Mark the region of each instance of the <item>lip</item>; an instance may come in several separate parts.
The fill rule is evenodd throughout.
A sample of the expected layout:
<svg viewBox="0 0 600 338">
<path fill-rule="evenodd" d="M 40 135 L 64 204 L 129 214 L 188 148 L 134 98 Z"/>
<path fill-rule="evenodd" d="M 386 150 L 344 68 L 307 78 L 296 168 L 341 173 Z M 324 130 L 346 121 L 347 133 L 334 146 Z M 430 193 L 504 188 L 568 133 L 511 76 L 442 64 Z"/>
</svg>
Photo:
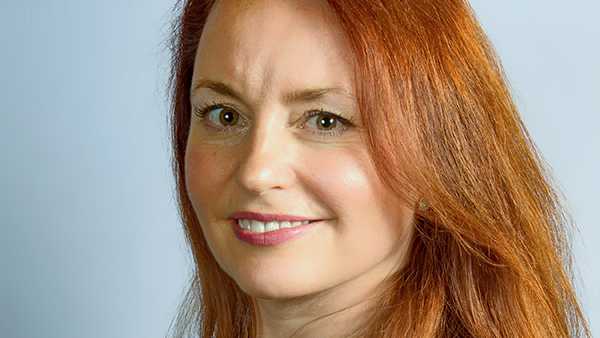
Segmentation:
<svg viewBox="0 0 600 338">
<path fill-rule="evenodd" d="M 292 228 L 286 228 L 268 232 L 260 233 L 253 232 L 240 228 L 238 224 L 238 219 L 253 219 L 261 222 L 278 221 L 305 221 L 309 219 L 303 217 L 271 214 L 265 214 L 249 212 L 237 212 L 232 214 L 229 221 L 237 238 L 242 241 L 251 245 L 267 247 L 279 245 L 293 241 L 299 238 L 320 224 L 322 220 L 316 220 L 306 225 L 302 225 Z"/>
</svg>

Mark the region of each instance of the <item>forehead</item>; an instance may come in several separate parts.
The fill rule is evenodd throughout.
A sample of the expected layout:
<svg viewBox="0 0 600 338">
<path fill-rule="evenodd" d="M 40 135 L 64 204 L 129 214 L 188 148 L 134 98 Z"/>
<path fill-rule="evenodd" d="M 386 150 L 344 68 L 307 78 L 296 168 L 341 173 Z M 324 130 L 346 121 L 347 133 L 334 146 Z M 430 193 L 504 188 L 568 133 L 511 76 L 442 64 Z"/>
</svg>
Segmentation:
<svg viewBox="0 0 600 338">
<path fill-rule="evenodd" d="M 335 20 L 327 3 L 321 0 L 259 0 L 255 1 L 233 0 L 216 0 L 209 15 L 208 24 L 213 20 L 221 19 L 225 22 L 230 22 L 229 28 L 239 28 L 243 27 L 256 29 L 262 26 L 266 23 L 274 24 L 289 23 L 292 25 L 304 24 L 302 23 L 309 20 L 312 26 L 317 30 L 321 29 L 336 21 Z M 261 18 L 270 20 L 263 20 Z"/>
<path fill-rule="evenodd" d="M 312 0 L 292 0 L 244 1 L 224 0 L 217 2 L 211 11 L 200 40 L 194 70 L 194 82 L 201 80 L 214 80 L 222 82 L 238 84 L 243 87 L 268 89 L 267 87 L 285 83 L 289 86 L 302 87 L 319 85 L 346 87 L 351 92 L 350 54 L 342 33 L 332 12 L 324 2 Z"/>
</svg>

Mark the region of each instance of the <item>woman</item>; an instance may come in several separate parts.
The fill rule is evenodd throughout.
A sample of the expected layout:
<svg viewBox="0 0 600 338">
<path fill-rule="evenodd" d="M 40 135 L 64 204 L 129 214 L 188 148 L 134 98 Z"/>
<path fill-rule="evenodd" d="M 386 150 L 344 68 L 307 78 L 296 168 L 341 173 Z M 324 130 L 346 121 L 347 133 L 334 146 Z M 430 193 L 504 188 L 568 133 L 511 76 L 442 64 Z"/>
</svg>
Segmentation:
<svg viewBox="0 0 600 338">
<path fill-rule="evenodd" d="M 542 161 L 521 122 L 505 82 L 499 62 L 466 3 L 457 0 L 365 1 L 212 1 L 189 1 L 184 4 L 181 18 L 175 29 L 173 73 L 173 144 L 181 214 L 196 263 L 196 274 L 173 331 L 174 336 L 235 337 L 562 337 L 589 335 L 573 290 L 568 242 L 569 224 Z"/>
</svg>

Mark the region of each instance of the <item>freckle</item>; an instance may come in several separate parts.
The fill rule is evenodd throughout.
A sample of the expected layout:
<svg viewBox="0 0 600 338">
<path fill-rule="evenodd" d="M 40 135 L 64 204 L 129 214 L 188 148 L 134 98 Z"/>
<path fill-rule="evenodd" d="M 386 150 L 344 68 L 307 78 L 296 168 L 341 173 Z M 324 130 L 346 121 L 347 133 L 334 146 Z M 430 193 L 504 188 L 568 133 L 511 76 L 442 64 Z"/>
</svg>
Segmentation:
<svg viewBox="0 0 600 338">
<path fill-rule="evenodd" d="M 212 157 L 215 157 L 217 154 L 217 152 L 214 152 L 212 155 Z"/>
</svg>

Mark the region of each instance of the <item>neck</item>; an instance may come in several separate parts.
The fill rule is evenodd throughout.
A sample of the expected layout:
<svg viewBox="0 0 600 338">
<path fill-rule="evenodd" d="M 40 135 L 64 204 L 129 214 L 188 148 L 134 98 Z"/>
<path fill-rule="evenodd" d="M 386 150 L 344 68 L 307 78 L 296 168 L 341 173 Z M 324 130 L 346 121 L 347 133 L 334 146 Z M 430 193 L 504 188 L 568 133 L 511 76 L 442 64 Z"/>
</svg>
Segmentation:
<svg viewBox="0 0 600 338">
<path fill-rule="evenodd" d="M 259 338 L 284 338 L 292 337 L 296 338 L 313 337 L 341 337 L 357 328 L 362 324 L 361 320 L 369 303 L 367 300 L 340 303 L 338 298 L 335 307 L 327 295 L 320 295 L 316 296 L 307 296 L 297 299 L 283 301 L 277 300 L 257 300 L 259 315 Z"/>
</svg>

